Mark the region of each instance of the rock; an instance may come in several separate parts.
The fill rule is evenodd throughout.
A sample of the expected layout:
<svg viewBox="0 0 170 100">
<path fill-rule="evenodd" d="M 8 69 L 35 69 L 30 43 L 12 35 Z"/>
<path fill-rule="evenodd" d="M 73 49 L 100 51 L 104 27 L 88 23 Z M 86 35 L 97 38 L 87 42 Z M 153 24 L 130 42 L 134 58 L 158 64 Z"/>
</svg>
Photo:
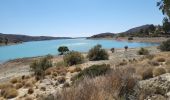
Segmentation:
<svg viewBox="0 0 170 100">
<path fill-rule="evenodd" d="M 52 85 L 54 83 L 49 79 L 45 79 L 41 81 L 41 84 L 48 85 Z"/>
</svg>

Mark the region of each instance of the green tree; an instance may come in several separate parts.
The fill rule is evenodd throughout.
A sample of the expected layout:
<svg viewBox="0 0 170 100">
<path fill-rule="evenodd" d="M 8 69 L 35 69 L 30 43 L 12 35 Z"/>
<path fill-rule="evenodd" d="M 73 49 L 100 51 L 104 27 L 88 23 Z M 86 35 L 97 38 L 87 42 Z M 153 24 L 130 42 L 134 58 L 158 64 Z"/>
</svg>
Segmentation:
<svg viewBox="0 0 170 100">
<path fill-rule="evenodd" d="M 69 51 L 68 47 L 64 46 L 60 46 L 58 49 L 58 52 L 60 52 L 60 55 L 63 55 L 64 53 Z"/>
<path fill-rule="evenodd" d="M 157 2 L 157 5 L 164 15 L 168 15 L 166 16 L 170 17 L 170 0 L 159 0 L 161 1 Z"/>
<path fill-rule="evenodd" d="M 163 29 L 165 33 L 168 33 L 170 30 L 170 23 L 168 19 L 168 18 L 165 17 L 163 20 Z"/>
</svg>

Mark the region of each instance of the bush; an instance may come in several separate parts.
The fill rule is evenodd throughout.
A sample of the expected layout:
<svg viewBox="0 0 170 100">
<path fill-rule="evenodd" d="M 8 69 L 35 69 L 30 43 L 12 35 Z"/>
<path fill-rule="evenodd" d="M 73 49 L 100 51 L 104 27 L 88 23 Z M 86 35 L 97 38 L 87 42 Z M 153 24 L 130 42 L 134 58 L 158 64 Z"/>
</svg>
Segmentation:
<svg viewBox="0 0 170 100">
<path fill-rule="evenodd" d="M 111 52 L 114 53 L 115 52 L 115 48 L 111 48 Z"/>
<path fill-rule="evenodd" d="M 156 61 L 161 62 L 165 62 L 166 61 L 165 58 L 160 57 L 156 59 Z"/>
<path fill-rule="evenodd" d="M 63 55 L 64 53 L 69 51 L 68 47 L 64 46 L 60 46 L 58 49 L 58 52 L 60 52 L 60 55 Z"/>
<path fill-rule="evenodd" d="M 166 70 L 163 68 L 155 68 L 153 71 L 153 75 L 156 76 L 158 76 L 166 73 Z"/>
<path fill-rule="evenodd" d="M 70 52 L 64 56 L 64 61 L 68 67 L 69 66 L 70 66 L 83 63 L 84 62 L 84 58 L 82 54 L 78 52 L 74 51 L 72 51 Z"/>
<path fill-rule="evenodd" d="M 107 52 L 103 49 L 102 50 L 102 46 L 101 45 L 97 45 L 95 46 L 91 49 L 89 51 L 87 57 L 88 57 L 90 61 L 94 61 L 103 60 L 108 60 L 109 58 L 109 56 Z"/>
<path fill-rule="evenodd" d="M 141 76 L 142 74 L 142 79 L 145 80 L 143 79 L 148 79 L 153 77 L 153 72 L 152 74 L 153 68 L 147 68 L 142 72 Z"/>
<path fill-rule="evenodd" d="M 87 76 L 91 78 L 102 75 L 106 74 L 106 72 L 110 70 L 110 65 L 103 64 L 101 65 L 93 65 L 83 70 L 76 76 L 75 76 L 73 80 L 81 79 L 85 76 Z"/>
<path fill-rule="evenodd" d="M 170 39 L 169 39 L 166 41 L 161 43 L 160 47 L 159 47 L 161 51 L 170 51 Z"/>
<path fill-rule="evenodd" d="M 30 67 L 36 76 L 36 77 L 40 78 L 44 77 L 45 73 L 45 70 L 51 67 L 52 67 L 52 63 L 51 60 L 46 57 L 43 58 L 38 61 L 34 61 L 30 66 Z"/>
<path fill-rule="evenodd" d="M 148 55 L 149 53 L 149 51 L 148 50 L 144 48 L 140 48 L 140 49 L 137 53 L 140 55 Z"/>
</svg>

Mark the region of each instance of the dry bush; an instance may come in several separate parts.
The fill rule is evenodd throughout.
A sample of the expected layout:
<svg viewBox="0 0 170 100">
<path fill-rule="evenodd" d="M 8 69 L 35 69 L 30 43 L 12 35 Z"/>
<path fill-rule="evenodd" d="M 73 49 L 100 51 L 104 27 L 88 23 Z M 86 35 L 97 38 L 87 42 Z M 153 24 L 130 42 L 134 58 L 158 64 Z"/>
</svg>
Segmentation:
<svg viewBox="0 0 170 100">
<path fill-rule="evenodd" d="M 23 84 L 21 83 L 17 83 L 15 86 L 16 89 L 19 89 L 23 87 Z"/>
<path fill-rule="evenodd" d="M 149 64 L 152 66 L 159 66 L 160 65 L 159 62 L 158 62 L 154 60 L 150 60 L 152 61 L 148 61 L 148 65 Z"/>
<path fill-rule="evenodd" d="M 136 91 L 138 90 L 137 85 L 137 80 L 133 78 L 131 74 L 126 71 L 115 70 L 111 72 L 110 72 L 106 75 L 100 76 L 93 78 L 86 77 L 80 82 L 76 84 L 69 88 L 65 88 L 64 90 L 57 94 L 57 100 L 115 100 L 113 99 L 118 100 L 122 99 L 124 100 L 133 99 L 137 99 L 137 95 L 135 95 L 135 89 Z"/>
<path fill-rule="evenodd" d="M 153 77 L 153 72 L 152 74 L 153 68 L 151 67 L 147 67 L 141 68 L 140 66 L 137 70 L 137 74 L 141 75 L 141 76 L 143 80 L 148 79 Z"/>
<path fill-rule="evenodd" d="M 166 73 L 166 70 L 163 68 L 155 68 L 153 71 L 153 75 L 156 76 L 158 76 Z"/>
<path fill-rule="evenodd" d="M 149 53 L 149 51 L 148 50 L 144 48 L 140 48 L 140 49 L 137 53 L 140 55 L 148 55 Z"/>
<path fill-rule="evenodd" d="M 63 61 L 61 61 L 56 63 L 53 65 L 56 67 L 66 67 L 66 63 Z"/>
<path fill-rule="evenodd" d="M 30 94 L 34 93 L 34 92 L 33 88 L 29 88 L 28 90 L 28 94 Z"/>
<path fill-rule="evenodd" d="M 19 81 L 21 80 L 18 78 L 13 78 L 9 81 L 13 84 L 14 84 L 18 82 Z"/>
<path fill-rule="evenodd" d="M 6 88 L 1 90 L 1 95 L 5 98 L 9 99 L 14 98 L 18 95 L 18 91 L 14 88 Z"/>
<path fill-rule="evenodd" d="M 161 62 L 165 62 L 166 60 L 166 59 L 162 57 L 159 57 L 155 58 L 156 61 Z"/>
</svg>

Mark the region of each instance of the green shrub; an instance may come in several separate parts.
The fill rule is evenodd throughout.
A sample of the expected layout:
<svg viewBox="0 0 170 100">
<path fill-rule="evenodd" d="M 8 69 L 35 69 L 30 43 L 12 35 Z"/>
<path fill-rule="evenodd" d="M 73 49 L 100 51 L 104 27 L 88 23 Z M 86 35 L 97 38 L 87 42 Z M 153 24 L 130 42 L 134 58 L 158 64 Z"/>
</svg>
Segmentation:
<svg viewBox="0 0 170 100">
<path fill-rule="evenodd" d="M 115 48 L 111 48 L 111 52 L 114 53 L 115 52 Z"/>
<path fill-rule="evenodd" d="M 137 53 L 140 55 L 148 55 L 149 53 L 149 51 L 148 50 L 144 48 L 140 48 L 140 49 Z"/>
<path fill-rule="evenodd" d="M 102 50 L 102 46 L 101 45 L 97 45 L 95 46 L 91 49 L 89 51 L 87 57 L 88 57 L 90 61 L 94 61 L 103 60 L 108 60 L 109 58 L 109 56 L 107 52 L 103 49 Z"/>
<path fill-rule="evenodd" d="M 158 76 L 166 73 L 166 70 L 163 68 L 155 68 L 153 71 L 153 75 L 156 76 Z"/>
<path fill-rule="evenodd" d="M 100 65 L 93 65 L 83 70 L 77 75 L 74 77 L 74 80 L 81 79 L 86 76 L 90 77 L 91 78 L 102 75 L 106 74 L 106 72 L 110 70 L 110 65 L 104 64 Z"/>
<path fill-rule="evenodd" d="M 70 52 L 64 56 L 64 61 L 68 67 L 69 66 L 70 66 L 83 63 L 84 62 L 84 58 L 82 54 L 78 52 L 74 51 L 72 51 Z"/>
<path fill-rule="evenodd" d="M 60 46 L 58 49 L 58 52 L 60 52 L 60 55 L 63 55 L 64 53 L 69 51 L 68 47 L 64 46 Z"/>
<path fill-rule="evenodd" d="M 166 41 L 161 43 L 160 47 L 159 47 L 161 51 L 170 51 L 170 39 L 169 39 Z"/>
<path fill-rule="evenodd" d="M 33 71 L 36 76 L 40 78 L 40 77 L 44 77 L 45 73 L 45 70 L 51 67 L 52 67 L 52 63 L 50 59 L 47 58 L 49 57 L 45 57 L 43 58 L 38 61 L 34 61 L 30 66 L 31 70 Z"/>
</svg>

